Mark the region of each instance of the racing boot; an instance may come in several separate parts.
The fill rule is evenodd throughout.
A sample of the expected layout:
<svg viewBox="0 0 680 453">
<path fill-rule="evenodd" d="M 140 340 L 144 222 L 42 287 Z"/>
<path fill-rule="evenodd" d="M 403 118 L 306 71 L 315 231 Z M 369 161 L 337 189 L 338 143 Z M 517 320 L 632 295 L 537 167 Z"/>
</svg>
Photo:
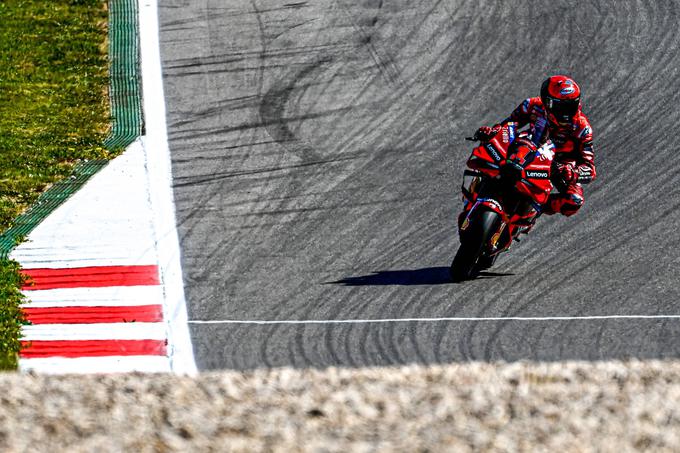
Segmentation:
<svg viewBox="0 0 680 453">
<path fill-rule="evenodd" d="M 537 220 L 543 212 L 539 212 L 539 213 L 525 225 L 518 226 L 516 232 L 514 236 L 514 240 L 518 242 L 520 241 L 519 237 L 517 237 L 521 234 L 527 234 L 532 230 L 535 225 Z"/>
</svg>

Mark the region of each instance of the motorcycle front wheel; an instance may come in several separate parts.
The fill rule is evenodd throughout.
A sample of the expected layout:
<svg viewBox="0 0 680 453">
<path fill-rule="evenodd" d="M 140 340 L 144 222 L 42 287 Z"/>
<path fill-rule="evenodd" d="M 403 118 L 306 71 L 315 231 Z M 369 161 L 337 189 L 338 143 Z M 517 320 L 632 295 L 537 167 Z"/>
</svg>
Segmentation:
<svg viewBox="0 0 680 453">
<path fill-rule="evenodd" d="M 484 210 L 474 215 L 473 216 L 467 229 L 461 233 L 461 244 L 456 254 L 450 267 L 450 274 L 452 281 L 457 282 L 475 278 L 479 273 L 480 269 L 479 262 L 482 257 L 485 247 L 489 242 L 492 236 L 498 229 L 498 225 L 501 220 L 500 216 L 496 212 L 488 210 Z"/>
</svg>

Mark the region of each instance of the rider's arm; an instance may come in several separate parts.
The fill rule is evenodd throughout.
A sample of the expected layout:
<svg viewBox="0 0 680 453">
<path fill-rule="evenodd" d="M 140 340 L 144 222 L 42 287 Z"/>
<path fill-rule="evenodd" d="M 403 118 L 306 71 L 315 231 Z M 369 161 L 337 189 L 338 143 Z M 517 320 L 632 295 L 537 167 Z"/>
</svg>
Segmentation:
<svg viewBox="0 0 680 453">
<path fill-rule="evenodd" d="M 530 122 L 530 114 L 532 106 L 532 99 L 528 98 L 521 103 L 510 115 L 499 124 L 506 124 L 509 122 L 516 122 L 518 129 L 523 127 Z"/>
<path fill-rule="evenodd" d="M 532 103 L 532 99 L 529 98 L 524 101 L 505 119 L 499 123 L 491 127 L 485 126 L 480 127 L 475 135 L 475 137 L 486 141 L 500 131 L 500 128 L 510 122 L 516 122 L 518 130 L 528 124 L 531 118 Z"/>
<path fill-rule="evenodd" d="M 588 183 L 596 178 L 596 171 L 594 161 L 593 136 L 592 129 L 589 124 L 586 123 L 578 133 L 578 147 L 580 154 L 580 161 L 578 162 L 577 169 L 579 175 L 578 182 L 584 183 Z"/>
</svg>

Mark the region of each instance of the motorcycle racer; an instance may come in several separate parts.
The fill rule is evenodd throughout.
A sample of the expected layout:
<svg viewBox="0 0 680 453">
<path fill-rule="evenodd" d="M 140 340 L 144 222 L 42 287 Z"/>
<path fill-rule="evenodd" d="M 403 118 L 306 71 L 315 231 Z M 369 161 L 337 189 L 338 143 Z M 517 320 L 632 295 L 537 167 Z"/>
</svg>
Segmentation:
<svg viewBox="0 0 680 453">
<path fill-rule="evenodd" d="M 556 149 L 551 178 L 558 192 L 550 195 L 548 202 L 543 207 L 543 214 L 551 214 L 560 213 L 566 216 L 570 216 L 576 213 L 584 203 L 583 184 L 589 183 L 596 178 L 593 145 L 593 133 L 588 119 L 581 109 L 581 90 L 574 80 L 561 74 L 550 77 L 543 82 L 539 96 L 525 99 L 505 120 L 493 127 L 484 126 L 479 128 L 476 135 L 481 140 L 487 140 L 492 137 L 499 131 L 501 126 L 510 122 L 516 122 L 519 129 L 527 125 L 531 139 L 538 147 L 550 140 Z"/>
</svg>

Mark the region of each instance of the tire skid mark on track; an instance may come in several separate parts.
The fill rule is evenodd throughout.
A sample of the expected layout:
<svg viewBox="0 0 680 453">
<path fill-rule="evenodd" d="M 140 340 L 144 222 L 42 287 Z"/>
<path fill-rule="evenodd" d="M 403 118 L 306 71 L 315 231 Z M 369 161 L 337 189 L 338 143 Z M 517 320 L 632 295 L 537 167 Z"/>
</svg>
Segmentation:
<svg viewBox="0 0 680 453">
<path fill-rule="evenodd" d="M 275 141 L 288 151 L 295 155 L 299 155 L 303 162 L 316 161 L 322 160 L 321 156 L 309 146 L 301 142 L 299 138 L 292 132 L 288 125 L 288 120 L 283 118 L 285 109 L 291 95 L 300 81 L 304 79 L 330 60 L 321 60 L 317 62 L 311 63 L 298 72 L 293 74 L 287 82 L 273 85 L 264 95 L 261 102 L 259 111 L 262 122 L 267 131 Z"/>
</svg>

